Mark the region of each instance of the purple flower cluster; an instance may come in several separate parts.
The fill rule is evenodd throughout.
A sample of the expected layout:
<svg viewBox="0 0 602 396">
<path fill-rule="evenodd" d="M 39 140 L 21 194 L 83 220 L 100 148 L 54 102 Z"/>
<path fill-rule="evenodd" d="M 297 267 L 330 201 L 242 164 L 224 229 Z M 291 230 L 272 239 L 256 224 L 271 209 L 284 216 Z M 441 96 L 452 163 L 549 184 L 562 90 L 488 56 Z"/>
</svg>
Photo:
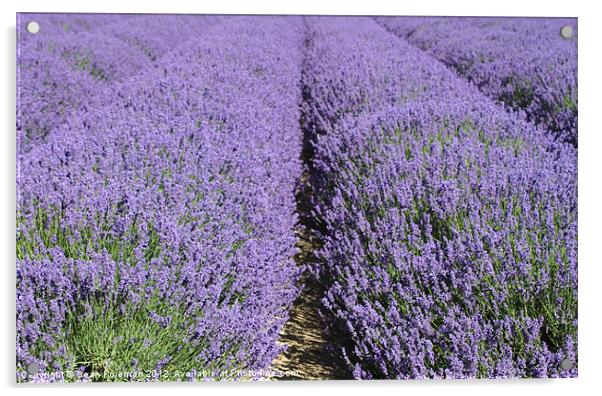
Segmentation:
<svg viewBox="0 0 602 396">
<path fill-rule="evenodd" d="M 29 147 L 18 150 L 17 212 L 17 376 L 22 381 L 65 380 L 64 373 L 75 373 L 76 378 L 93 378 L 94 372 L 154 370 L 153 379 L 169 368 L 216 370 L 221 378 L 229 369 L 263 369 L 281 349 L 274 343 L 297 291 L 298 270 L 294 263 L 295 185 L 301 174 L 299 112 L 303 38 L 302 22 L 297 18 L 231 17 L 208 28 L 207 17 L 138 17 L 48 16 L 35 16 L 41 27 L 60 26 L 21 43 L 19 58 L 19 142 Z M 174 34 L 187 44 L 174 46 Z M 89 56 L 83 67 L 72 63 Z M 35 132 L 45 139 L 28 140 Z M 144 358 L 133 354 L 133 350 L 145 352 Z"/>
<path fill-rule="evenodd" d="M 377 19 L 383 26 L 429 53 L 474 83 L 485 95 L 502 102 L 514 109 L 524 111 L 529 118 L 541 124 L 565 141 L 577 144 L 577 20 L 558 18 L 455 18 L 433 17 L 383 17 Z M 573 37 L 562 38 L 560 32 L 565 25 L 573 29 Z"/>
<path fill-rule="evenodd" d="M 20 113 L 18 129 L 22 130 L 20 150 L 28 150 L 31 143 L 44 138 L 64 122 L 69 115 L 75 112 L 86 112 L 90 108 L 98 106 L 114 97 L 128 79 L 157 66 L 157 61 L 165 54 L 186 43 L 219 22 L 219 17 L 204 16 L 194 17 L 158 16 L 154 17 L 134 16 L 75 15 L 67 17 L 50 14 L 21 14 L 18 35 L 18 82 L 20 102 Z M 27 32 L 26 27 L 29 20 L 38 22 L 42 30 L 36 35 Z M 179 39 L 174 47 L 174 36 Z"/>
<path fill-rule="evenodd" d="M 572 145 L 555 141 L 546 131 L 498 105 L 436 59 L 389 33 L 370 18 L 316 18 L 309 19 L 305 67 L 303 73 L 304 96 L 303 121 L 313 135 L 314 158 L 312 180 L 315 190 L 315 214 L 321 227 L 323 244 L 318 253 L 321 262 L 315 272 L 330 284 L 322 302 L 331 332 L 348 343 L 339 347 L 356 378 L 564 377 L 577 375 L 577 215 L 576 150 Z M 574 361 L 574 368 L 562 368 L 562 359 Z"/>
</svg>

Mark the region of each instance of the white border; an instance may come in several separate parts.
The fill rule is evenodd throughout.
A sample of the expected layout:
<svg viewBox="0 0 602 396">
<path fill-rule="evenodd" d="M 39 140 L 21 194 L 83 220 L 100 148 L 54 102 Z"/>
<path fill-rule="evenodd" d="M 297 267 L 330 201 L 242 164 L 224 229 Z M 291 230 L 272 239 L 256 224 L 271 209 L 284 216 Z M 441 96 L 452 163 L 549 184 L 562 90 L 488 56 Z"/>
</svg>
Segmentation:
<svg viewBox="0 0 602 396">
<path fill-rule="evenodd" d="M 2 356 L 0 360 L 3 386 L 10 392 L 61 394 L 73 392 L 95 395 L 110 392 L 142 391 L 149 394 L 163 394 L 169 387 L 178 392 L 226 392 L 262 395 L 268 393 L 303 395 L 307 393 L 339 391 L 354 394 L 370 392 L 459 395 L 477 394 L 502 395 L 533 392 L 551 395 L 586 394 L 602 388 L 601 314 L 602 264 L 600 250 L 602 237 L 600 207 L 602 201 L 601 172 L 602 127 L 597 117 L 600 113 L 601 72 L 600 49 L 602 14 L 593 7 L 594 2 L 564 1 L 529 2 L 524 0 L 505 0 L 493 3 L 484 1 L 456 0 L 451 1 L 413 0 L 397 5 L 391 0 L 321 0 L 222 0 L 213 2 L 196 0 L 102 0 L 98 1 L 38 0 L 23 0 L 16 2 L 2 2 L 1 79 L 2 95 L 1 172 L 2 200 L 0 241 L 3 255 L 2 292 Z M 57 387 L 14 386 L 14 287 L 15 141 L 15 12 L 86 12 L 264 14 L 404 15 L 552 16 L 570 16 L 579 18 L 579 272 L 579 378 L 574 380 L 422 381 L 336 382 L 209 384 L 194 385 L 182 384 L 64 386 Z"/>
</svg>

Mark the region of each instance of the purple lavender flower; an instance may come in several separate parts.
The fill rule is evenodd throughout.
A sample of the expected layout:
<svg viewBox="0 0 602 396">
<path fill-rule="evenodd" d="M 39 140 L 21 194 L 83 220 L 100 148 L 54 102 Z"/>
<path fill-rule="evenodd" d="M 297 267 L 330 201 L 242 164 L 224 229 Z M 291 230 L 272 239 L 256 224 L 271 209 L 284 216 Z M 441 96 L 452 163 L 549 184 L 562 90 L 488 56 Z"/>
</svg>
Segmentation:
<svg viewBox="0 0 602 396">
<path fill-rule="evenodd" d="M 432 55 L 475 84 L 484 94 L 526 114 L 528 118 L 542 124 L 562 140 L 577 145 L 577 20 L 568 18 L 489 18 L 385 17 L 377 19 L 384 26 Z M 565 26 L 570 26 L 574 32 L 574 37 L 563 38 L 559 32 Z"/>
<path fill-rule="evenodd" d="M 106 375 L 129 367 L 138 358 L 137 370 L 169 369 L 170 365 L 189 364 L 187 368 L 222 370 L 243 367 L 254 370 L 265 368 L 280 350 L 275 340 L 297 293 L 298 270 L 292 258 L 295 252 L 295 187 L 301 172 L 299 112 L 303 33 L 301 19 L 231 17 L 222 25 L 217 18 L 207 27 L 207 17 L 121 17 L 110 23 L 91 24 L 89 33 L 76 38 L 66 32 L 39 36 L 21 44 L 19 67 L 21 78 L 19 141 L 23 145 L 18 157 L 17 370 L 20 374 L 31 359 L 38 362 L 41 372 L 68 370 L 84 361 L 89 371 Z M 29 102 L 47 94 L 44 74 L 57 62 L 63 65 L 54 78 L 76 88 L 64 94 L 65 100 L 32 112 Z M 26 125 L 36 125 L 47 122 L 43 138 L 31 140 Z M 62 17 L 69 26 L 89 21 L 84 15 Z M 91 55 L 79 69 L 74 63 L 82 53 Z M 175 32 L 186 31 L 181 22 L 194 29 L 176 41 Z M 39 18 L 42 27 L 60 17 Z M 154 35 L 155 26 L 173 25 Z M 145 334 L 132 334 L 128 328 L 144 329 Z M 77 340 L 89 333 L 93 342 Z M 116 335 L 131 342 L 114 343 Z M 87 342 L 98 352 L 89 353 Z M 134 349 L 140 356 L 127 356 Z"/>
<path fill-rule="evenodd" d="M 340 348 L 355 378 L 439 378 L 559 376 L 559 356 L 576 355 L 577 244 L 576 153 L 572 146 L 555 142 L 550 134 L 502 108 L 425 52 L 394 38 L 369 18 L 312 18 L 308 23 L 310 40 L 303 80 L 309 99 L 304 105 L 304 118 L 313 135 L 315 210 L 322 228 L 321 264 L 313 271 L 330 285 L 324 297 L 324 318 L 330 322 L 331 331 L 348 342 Z M 565 376 L 576 375 L 576 371 L 561 373 Z"/>
</svg>

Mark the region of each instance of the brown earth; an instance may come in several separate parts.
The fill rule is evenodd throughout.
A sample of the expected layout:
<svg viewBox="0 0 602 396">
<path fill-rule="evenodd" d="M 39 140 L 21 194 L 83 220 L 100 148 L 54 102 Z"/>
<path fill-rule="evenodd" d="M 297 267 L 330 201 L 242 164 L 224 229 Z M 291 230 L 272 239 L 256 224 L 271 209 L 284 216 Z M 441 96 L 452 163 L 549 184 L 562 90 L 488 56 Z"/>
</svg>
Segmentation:
<svg viewBox="0 0 602 396">
<path fill-rule="evenodd" d="M 289 319 L 280 332 L 279 345 L 287 345 L 287 349 L 274 359 L 270 368 L 274 370 L 285 374 L 280 377 L 272 377 L 276 380 L 314 380 L 347 379 L 351 378 L 344 361 L 328 346 L 339 343 L 330 341 L 324 331 L 324 323 L 318 312 L 321 305 L 320 301 L 324 292 L 324 287 L 317 282 L 315 278 L 305 273 L 301 280 L 303 287 L 289 314 Z M 296 197 L 300 223 L 297 232 L 298 240 L 297 244 L 298 252 L 295 256 L 296 263 L 300 266 L 317 262 L 313 252 L 320 246 L 319 240 L 315 235 L 315 225 L 311 213 L 311 197 L 313 192 L 308 179 L 308 169 L 300 179 L 301 185 Z M 304 150 L 303 157 L 308 156 L 307 150 Z"/>
<path fill-rule="evenodd" d="M 324 324 L 318 313 L 322 291 L 320 287 L 308 276 L 302 278 L 304 286 L 299 296 L 293 305 L 288 322 L 283 327 L 280 334 L 279 344 L 287 344 L 287 349 L 272 362 L 272 369 L 283 373 L 283 377 L 273 377 L 274 380 L 314 380 L 349 379 L 350 377 L 341 358 L 328 349 L 328 340 L 324 332 Z M 311 254 L 315 245 L 301 236 L 298 245 L 300 252 L 296 257 L 298 263 L 306 263 L 311 260 Z"/>
<path fill-rule="evenodd" d="M 272 377 L 273 380 L 319 380 L 348 379 L 352 378 L 342 358 L 329 346 L 341 344 L 328 338 L 324 330 L 324 323 L 318 312 L 321 305 L 320 301 L 324 292 L 324 287 L 313 277 L 305 273 L 301 280 L 303 287 L 299 295 L 289 313 L 289 318 L 281 330 L 278 344 L 288 346 L 283 352 L 274 359 L 270 369 L 286 374 L 279 377 Z M 298 252 L 295 256 L 296 263 L 301 266 L 317 262 L 314 252 L 320 245 L 316 225 L 312 213 L 312 197 L 314 192 L 310 180 L 310 176 L 313 172 L 313 151 L 310 132 L 306 132 L 303 137 L 303 146 L 301 158 L 305 168 L 300 180 L 299 188 L 296 193 L 297 211 L 299 215 L 299 226 L 297 233 L 298 240 L 297 244 Z M 300 123 L 302 130 L 309 131 L 302 116 Z"/>
</svg>

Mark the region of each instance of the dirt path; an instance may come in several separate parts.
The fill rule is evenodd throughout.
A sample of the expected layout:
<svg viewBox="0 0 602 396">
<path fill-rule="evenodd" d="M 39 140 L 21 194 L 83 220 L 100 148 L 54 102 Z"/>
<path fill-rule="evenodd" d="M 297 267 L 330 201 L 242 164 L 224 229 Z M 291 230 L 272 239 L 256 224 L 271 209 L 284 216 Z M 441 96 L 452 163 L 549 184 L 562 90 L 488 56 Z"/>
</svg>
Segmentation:
<svg viewBox="0 0 602 396">
<path fill-rule="evenodd" d="M 285 324 L 280 334 L 279 344 L 288 344 L 288 348 L 273 361 L 272 367 L 275 371 L 288 372 L 289 375 L 272 379 L 281 380 L 313 380 L 344 379 L 351 378 L 344 368 L 344 364 L 339 357 L 328 349 L 328 341 L 323 330 L 323 323 L 318 313 L 322 292 L 319 286 L 315 284 L 309 276 L 305 276 L 303 280 L 305 286 L 291 309 L 289 321 Z M 312 244 L 301 238 L 298 245 L 302 252 L 295 258 L 300 262 L 307 262 L 313 249 Z"/>
<path fill-rule="evenodd" d="M 303 287 L 289 314 L 289 319 L 282 328 L 278 342 L 289 347 L 273 360 L 271 367 L 274 371 L 289 372 L 287 376 L 271 378 L 277 380 L 313 380 L 348 379 L 352 378 L 340 356 L 328 347 L 339 343 L 328 340 L 324 330 L 324 324 L 318 312 L 321 305 L 320 301 L 324 291 L 324 285 L 320 285 L 314 278 L 306 274 L 301 280 Z M 310 179 L 313 172 L 313 129 L 307 119 L 306 109 L 301 106 L 300 126 L 303 133 L 301 159 L 305 168 L 296 194 L 297 208 L 300 223 L 297 232 L 298 241 L 297 246 L 299 250 L 295 257 L 296 263 L 301 266 L 317 262 L 313 252 L 320 246 L 317 236 L 315 220 L 312 214 L 312 197 L 314 193 Z M 302 87 L 304 101 L 309 97 L 305 86 Z M 305 46 L 310 45 L 309 37 L 306 37 Z"/>
<path fill-rule="evenodd" d="M 286 372 L 290 375 L 271 379 L 280 380 L 312 380 L 347 379 L 352 378 L 345 368 L 345 364 L 339 356 L 327 347 L 334 343 L 329 341 L 324 331 L 324 324 L 318 312 L 324 290 L 313 277 L 306 274 L 302 278 L 303 289 L 291 309 L 289 319 L 280 332 L 279 344 L 285 344 L 289 347 L 273 360 L 271 367 L 274 371 Z M 297 232 L 298 241 L 297 246 L 299 250 L 294 259 L 299 266 L 317 262 L 313 253 L 319 245 L 318 239 L 312 234 L 315 226 L 311 213 L 311 201 L 312 189 L 308 180 L 308 169 L 301 178 L 301 187 L 297 193 L 297 207 L 300 219 L 300 226 Z M 311 154 L 307 151 L 308 144 L 306 143 L 302 157 L 306 165 Z"/>
</svg>

